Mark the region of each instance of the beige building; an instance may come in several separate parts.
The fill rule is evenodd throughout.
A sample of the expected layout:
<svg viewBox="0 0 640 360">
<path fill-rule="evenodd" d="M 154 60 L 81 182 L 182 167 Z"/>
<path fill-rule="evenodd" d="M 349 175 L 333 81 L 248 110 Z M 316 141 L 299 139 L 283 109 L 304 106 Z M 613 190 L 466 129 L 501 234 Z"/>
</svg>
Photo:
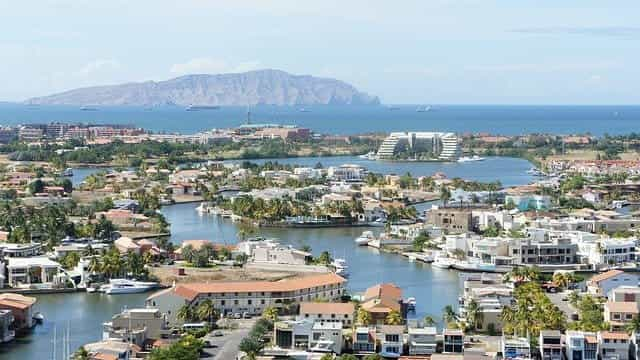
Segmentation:
<svg viewBox="0 0 640 360">
<path fill-rule="evenodd" d="M 428 211 L 428 223 L 441 228 L 451 233 L 464 233 L 472 230 L 473 224 L 471 211 L 466 209 L 442 208 L 433 208 Z"/>
<path fill-rule="evenodd" d="M 158 339 L 167 337 L 170 333 L 171 329 L 168 329 L 166 320 L 162 313 L 157 309 L 151 308 L 139 308 L 126 310 L 119 314 L 114 315 L 111 321 L 103 324 L 103 334 L 104 340 L 115 339 L 120 339 L 126 342 L 130 342 L 142 347 L 147 339 Z"/>
<path fill-rule="evenodd" d="M 604 320 L 610 324 L 611 330 L 616 331 L 625 331 L 627 326 L 633 319 L 637 317 L 639 312 L 637 302 L 620 302 L 610 301 L 605 303 L 604 308 Z"/>
<path fill-rule="evenodd" d="M 299 318 L 304 319 L 309 319 L 313 321 L 326 322 L 342 322 L 344 327 L 351 327 L 353 324 L 355 309 L 353 303 L 334 303 L 312 302 L 304 302 L 300 304 Z"/>
</svg>

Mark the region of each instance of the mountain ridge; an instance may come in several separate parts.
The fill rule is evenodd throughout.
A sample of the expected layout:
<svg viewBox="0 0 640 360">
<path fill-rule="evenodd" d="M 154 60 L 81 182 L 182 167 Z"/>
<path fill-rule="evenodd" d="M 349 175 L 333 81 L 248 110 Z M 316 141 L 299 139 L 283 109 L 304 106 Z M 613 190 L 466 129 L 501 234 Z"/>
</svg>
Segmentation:
<svg viewBox="0 0 640 360">
<path fill-rule="evenodd" d="M 280 70 L 266 69 L 239 73 L 207 74 L 190 74 L 162 81 L 127 82 L 122 84 L 94 86 L 74 89 L 45 96 L 30 98 L 24 102 L 28 104 L 53 105 L 98 105 L 102 106 L 119 105 L 139 105 L 143 106 L 170 105 L 188 106 L 193 105 L 239 106 L 254 105 L 380 105 L 380 99 L 358 90 L 352 85 L 340 80 L 306 75 L 294 75 Z"/>
</svg>

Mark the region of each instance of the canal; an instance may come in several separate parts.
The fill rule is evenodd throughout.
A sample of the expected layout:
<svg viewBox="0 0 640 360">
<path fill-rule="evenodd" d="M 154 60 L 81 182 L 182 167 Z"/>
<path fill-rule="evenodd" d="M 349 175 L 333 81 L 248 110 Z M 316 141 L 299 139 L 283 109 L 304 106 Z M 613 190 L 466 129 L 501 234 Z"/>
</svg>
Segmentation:
<svg viewBox="0 0 640 360">
<path fill-rule="evenodd" d="M 429 314 L 440 319 L 443 306 L 456 305 L 459 294 L 459 276 L 457 272 L 435 268 L 419 262 L 410 262 L 398 255 L 380 253 L 376 250 L 358 246 L 352 241 L 366 228 L 327 228 L 323 229 L 260 229 L 259 235 L 278 238 L 284 244 L 290 244 L 296 247 L 309 245 L 315 255 L 327 249 L 334 257 L 345 258 L 350 268 L 348 287 L 351 292 L 360 292 L 372 285 L 382 282 L 392 282 L 401 287 L 405 297 L 414 296 L 417 300 L 416 318 Z M 73 294 L 38 295 L 37 310 L 45 314 L 46 319 L 43 325 L 38 325 L 30 335 L 0 347 L 0 359 L 54 359 L 53 352 L 54 327 L 57 334 L 57 358 L 61 358 L 63 344 L 62 335 L 69 327 L 70 337 L 69 346 L 72 351 L 85 343 L 99 340 L 102 335 L 102 323 L 109 320 L 112 315 L 124 309 L 143 305 L 147 294 L 113 295 L 77 293 Z M 491 157 L 484 161 L 460 164 L 430 163 L 376 162 L 355 157 L 325 157 L 320 158 L 297 158 L 272 160 L 285 163 L 313 166 L 320 161 L 324 167 L 349 163 L 360 164 L 375 172 L 403 174 L 409 171 L 413 176 L 430 175 L 436 172 L 443 172 L 448 176 L 480 181 L 501 181 L 504 186 L 527 184 L 533 180 L 526 172 L 532 165 L 524 159 Z M 172 240 L 176 244 L 189 239 L 208 239 L 216 242 L 232 244 L 237 242 L 237 231 L 233 222 L 210 215 L 202 215 L 195 211 L 196 204 L 183 204 L 165 207 L 162 211 L 171 224 Z M 80 182 L 83 178 L 100 169 L 83 169 L 74 175 L 74 183 Z"/>
</svg>

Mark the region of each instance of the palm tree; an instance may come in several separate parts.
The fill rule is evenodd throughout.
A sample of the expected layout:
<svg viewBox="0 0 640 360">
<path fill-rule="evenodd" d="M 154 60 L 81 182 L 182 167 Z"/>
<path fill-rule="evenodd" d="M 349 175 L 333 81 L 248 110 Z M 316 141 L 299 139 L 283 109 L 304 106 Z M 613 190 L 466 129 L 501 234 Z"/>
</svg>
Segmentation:
<svg viewBox="0 0 640 360">
<path fill-rule="evenodd" d="M 465 305 L 466 320 L 473 330 L 478 329 L 481 325 L 483 319 L 483 315 L 481 311 L 477 302 L 473 298 Z"/>
<path fill-rule="evenodd" d="M 395 310 L 393 310 L 386 316 L 385 320 L 385 324 L 390 325 L 401 325 L 403 321 L 402 316 L 399 311 Z"/>
<path fill-rule="evenodd" d="M 262 316 L 263 318 L 268 320 L 272 322 L 276 322 L 278 319 L 278 309 L 274 307 L 268 307 L 263 311 Z"/>
<path fill-rule="evenodd" d="M 73 360 L 88 360 L 90 359 L 90 355 L 83 345 L 73 354 L 72 359 Z"/>
<path fill-rule="evenodd" d="M 564 273 L 555 273 L 552 279 L 553 283 L 559 287 L 564 288 L 568 287 L 570 280 L 568 274 Z"/>
<path fill-rule="evenodd" d="M 443 308 L 443 320 L 445 324 L 455 323 L 457 320 L 457 315 L 452 305 L 448 305 Z"/>
<path fill-rule="evenodd" d="M 203 321 L 207 321 L 211 324 L 217 316 L 217 312 L 212 301 L 210 299 L 206 299 L 197 306 L 196 312 L 199 320 Z"/>
<path fill-rule="evenodd" d="M 446 186 L 442 185 L 440 191 L 440 199 L 443 203 L 445 207 L 446 206 L 451 197 L 451 194 L 449 190 Z"/>
<path fill-rule="evenodd" d="M 90 261 L 89 266 L 89 270 L 94 274 L 100 273 L 102 270 L 102 265 L 99 258 L 97 256 L 93 256 Z"/>
<path fill-rule="evenodd" d="M 434 317 L 430 315 L 427 314 L 424 318 L 423 321 L 424 321 L 424 325 L 428 327 L 433 326 L 436 324 L 436 321 Z"/>
<path fill-rule="evenodd" d="M 178 311 L 177 315 L 178 319 L 179 319 L 185 322 L 191 321 L 194 317 L 194 313 L 193 308 L 189 305 L 191 304 L 183 304 Z"/>
<path fill-rule="evenodd" d="M 239 345 L 239 349 L 246 354 L 245 359 L 251 360 L 255 360 L 257 356 L 260 352 L 262 350 L 263 346 L 262 342 L 258 339 L 250 336 L 245 338 L 241 341 Z"/>
<path fill-rule="evenodd" d="M 357 323 L 361 325 L 366 326 L 370 324 L 372 320 L 371 314 L 363 308 L 359 307 L 357 311 L 356 319 Z"/>
<path fill-rule="evenodd" d="M 636 332 L 636 333 L 640 331 L 640 316 L 636 315 L 637 316 L 634 316 L 632 320 L 627 324 L 626 329 L 627 331 L 631 333 Z"/>
</svg>

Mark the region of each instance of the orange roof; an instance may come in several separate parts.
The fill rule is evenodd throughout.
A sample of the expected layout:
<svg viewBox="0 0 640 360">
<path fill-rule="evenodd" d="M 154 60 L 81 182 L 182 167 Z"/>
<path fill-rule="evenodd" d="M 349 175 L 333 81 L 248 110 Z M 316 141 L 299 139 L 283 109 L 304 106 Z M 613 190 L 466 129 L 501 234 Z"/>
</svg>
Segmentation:
<svg viewBox="0 0 640 360">
<path fill-rule="evenodd" d="M 330 302 L 326 303 L 318 302 L 304 302 L 300 304 L 300 314 L 306 313 L 317 314 L 353 314 L 355 309 L 353 303 L 334 303 Z"/>
<path fill-rule="evenodd" d="M 382 283 L 384 284 L 379 284 L 369 288 L 365 292 L 364 297 L 365 301 L 374 298 L 391 298 L 401 300 L 402 296 L 402 290 L 394 284 L 388 283 Z"/>
<path fill-rule="evenodd" d="M 191 300 L 195 299 L 200 294 L 205 293 L 258 292 L 283 292 L 294 291 L 326 285 L 342 284 L 347 281 L 334 273 L 324 274 L 273 282 L 267 281 L 220 282 L 204 283 L 193 283 L 181 284 L 176 287 L 174 291 L 177 295 L 185 298 Z"/>
<path fill-rule="evenodd" d="M 623 273 L 623 271 L 621 270 L 609 270 L 609 271 L 599 274 L 593 277 L 589 280 L 589 282 L 596 283 L 598 283 Z"/>
<path fill-rule="evenodd" d="M 585 335 L 585 340 L 589 343 L 597 343 L 597 338 L 595 336 L 587 335 L 586 337 Z"/>
<path fill-rule="evenodd" d="M 9 293 L 0 294 L 0 308 L 4 307 L 8 307 L 10 308 L 23 310 L 28 308 L 32 306 L 36 302 L 36 298 L 24 296 L 19 294 Z"/>
<path fill-rule="evenodd" d="M 601 333 L 600 331 L 600 335 L 603 339 L 622 340 L 628 340 L 630 336 L 626 333 L 622 332 L 616 332 L 602 331 Z"/>
<path fill-rule="evenodd" d="M 638 305 L 636 302 L 616 302 L 610 301 L 605 304 L 605 308 L 606 308 L 610 311 L 608 312 L 623 313 L 637 313 L 639 312 Z"/>
<path fill-rule="evenodd" d="M 98 360 L 118 360 L 118 357 L 114 355 L 105 353 L 96 353 L 96 354 L 91 356 L 91 359 Z"/>
</svg>

